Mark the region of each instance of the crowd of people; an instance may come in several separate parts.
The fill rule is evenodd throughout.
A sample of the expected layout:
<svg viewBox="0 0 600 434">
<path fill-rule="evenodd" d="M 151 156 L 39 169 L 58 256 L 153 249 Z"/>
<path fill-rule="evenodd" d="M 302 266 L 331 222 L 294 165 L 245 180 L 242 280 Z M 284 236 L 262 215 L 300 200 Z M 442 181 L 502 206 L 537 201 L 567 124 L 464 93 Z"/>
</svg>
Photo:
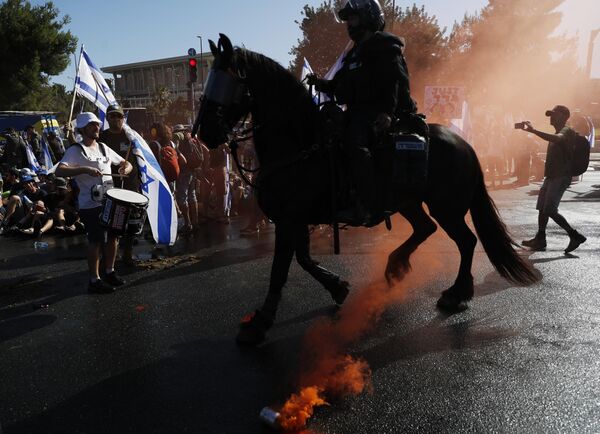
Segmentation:
<svg viewBox="0 0 600 434">
<path fill-rule="evenodd" d="M 57 176 L 51 166 L 33 170 L 27 153 L 30 149 L 38 162 L 44 161 L 42 137 L 48 145 L 53 166 L 57 165 L 64 157 L 66 152 L 76 141 L 72 131 L 67 128 L 63 132 L 55 130 L 40 133 L 32 125 L 21 131 L 8 127 L 0 135 L 0 190 L 3 194 L 0 209 L 0 235 L 39 238 L 52 234 L 76 234 L 85 233 L 85 226 L 81 219 L 78 199 L 79 187 L 72 177 Z M 243 235 L 255 234 L 267 223 L 252 198 L 251 187 L 245 184 L 232 166 L 228 148 L 224 145 L 217 150 L 210 150 L 191 135 L 189 126 L 179 124 L 172 127 L 163 123 L 154 123 L 149 132 L 142 133 L 163 169 L 176 200 L 180 221 L 179 234 L 186 235 L 198 232 L 209 221 L 225 224 L 229 223 L 231 217 L 245 211 L 249 216 L 249 223 L 241 230 Z M 100 132 L 98 141 L 103 143 L 132 164 L 132 173 L 116 182 L 116 186 L 139 192 L 140 182 L 135 158 L 130 149 L 130 144 L 123 130 L 124 116 L 121 107 L 113 107 L 113 111 L 106 114 L 109 128 Z M 240 149 L 240 157 L 245 167 L 255 166 L 255 158 L 251 144 Z M 130 262 L 132 241 L 125 236 L 122 241 L 125 262 Z"/>
</svg>

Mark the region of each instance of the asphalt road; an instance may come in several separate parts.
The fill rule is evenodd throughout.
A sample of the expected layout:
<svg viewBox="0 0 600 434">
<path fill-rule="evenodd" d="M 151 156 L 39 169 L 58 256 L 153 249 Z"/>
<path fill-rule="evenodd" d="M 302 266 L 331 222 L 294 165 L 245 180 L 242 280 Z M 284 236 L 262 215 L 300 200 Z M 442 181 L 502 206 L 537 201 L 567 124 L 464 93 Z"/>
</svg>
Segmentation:
<svg viewBox="0 0 600 434">
<path fill-rule="evenodd" d="M 277 319 L 266 343 L 258 349 L 240 349 L 233 343 L 240 318 L 261 303 L 267 289 L 273 236 L 272 229 L 250 239 L 236 236 L 241 221 L 229 227 L 211 226 L 197 238 L 177 245 L 175 257 L 127 273 L 128 285 L 112 295 L 87 295 L 82 239 L 51 240 L 48 253 L 35 253 L 29 241 L 0 238 L 0 423 L 6 433 L 269 433 L 257 418 L 262 406 L 280 404 L 295 390 L 305 362 L 301 357 L 304 337 L 316 321 L 346 314 L 334 311 L 329 295 L 294 262 Z M 522 252 L 543 276 L 542 282 L 525 288 L 509 284 L 495 272 L 478 244 L 473 271 L 477 290 L 468 310 L 452 316 L 441 315 L 434 307 L 440 292 L 452 284 L 458 267 L 458 250 L 440 230 L 415 253 L 410 281 L 364 328 L 362 337 L 342 347 L 343 352 L 369 363 L 372 387 L 360 395 L 337 398 L 317 410 L 308 427 L 317 433 L 481 432 L 600 432 L 600 277 L 599 273 L 600 171 L 589 171 L 566 195 L 560 212 L 589 239 L 572 256 L 563 255 L 568 239 L 557 226 L 550 222 L 547 252 Z M 371 283 L 381 281 L 386 255 L 409 234 L 405 222 L 398 217 L 390 234 L 382 228 L 342 232 L 342 256 L 333 256 L 329 231 L 317 229 L 312 237 L 314 255 L 323 265 L 351 280 L 354 298 L 364 290 L 382 291 Z M 535 196 L 540 184 L 491 192 L 510 230 L 518 241 L 533 236 L 536 228 Z M 137 251 L 146 253 L 150 247 L 141 242 Z M 353 313 L 360 324 L 361 309 Z"/>
</svg>

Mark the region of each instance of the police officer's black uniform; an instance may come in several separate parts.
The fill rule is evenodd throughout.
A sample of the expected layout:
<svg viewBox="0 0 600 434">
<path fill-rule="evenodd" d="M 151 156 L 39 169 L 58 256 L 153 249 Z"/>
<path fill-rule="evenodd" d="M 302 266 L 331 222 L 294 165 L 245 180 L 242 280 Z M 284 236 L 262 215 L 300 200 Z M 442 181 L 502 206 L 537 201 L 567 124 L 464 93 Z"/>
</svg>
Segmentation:
<svg viewBox="0 0 600 434">
<path fill-rule="evenodd" d="M 373 33 L 368 39 L 358 41 L 345 57 L 342 67 L 331 81 L 315 80 L 316 89 L 334 96 L 339 104 L 345 104 L 347 108 L 345 116 L 344 142 L 351 172 L 355 182 L 359 198 L 363 205 L 371 214 L 377 207 L 374 183 L 373 164 L 369 147 L 374 141 L 373 128 L 378 117 L 384 114 L 392 118 L 416 113 L 416 105 L 410 96 L 409 77 L 407 66 L 403 54 L 403 42 L 395 36 L 382 31 L 384 24 L 382 10 L 377 0 L 368 0 L 358 1 L 350 0 L 338 14 L 346 22 L 351 14 L 358 14 L 364 26 Z"/>
</svg>

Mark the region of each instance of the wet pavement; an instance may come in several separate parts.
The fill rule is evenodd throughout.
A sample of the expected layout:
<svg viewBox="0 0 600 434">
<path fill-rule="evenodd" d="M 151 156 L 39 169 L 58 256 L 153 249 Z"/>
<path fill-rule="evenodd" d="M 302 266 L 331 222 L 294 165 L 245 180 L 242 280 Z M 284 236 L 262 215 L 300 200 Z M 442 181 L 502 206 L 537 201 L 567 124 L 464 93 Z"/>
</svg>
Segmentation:
<svg viewBox="0 0 600 434">
<path fill-rule="evenodd" d="M 253 237 L 238 237 L 241 219 L 228 226 L 212 224 L 195 237 L 178 243 L 166 259 L 145 262 L 143 267 L 122 271 L 129 283 L 113 295 L 88 295 L 86 289 L 85 241 L 81 237 L 51 239 L 48 252 L 35 253 L 32 241 L 0 238 L 0 424 L 5 433 L 269 433 L 257 418 L 262 406 L 280 404 L 296 389 L 303 338 L 315 320 L 334 316 L 330 296 L 294 262 L 276 323 L 266 343 L 258 349 L 240 349 L 233 343 L 240 318 L 262 302 L 268 283 L 273 236 L 272 227 Z M 436 297 L 455 279 L 459 257 L 455 246 L 441 230 L 423 244 L 411 261 L 416 283 L 406 288 L 402 301 L 389 305 L 347 352 L 368 362 L 372 373 L 372 389 L 357 396 L 338 399 L 318 409 L 308 428 L 318 433 L 481 432 L 600 432 L 600 277 L 599 273 L 600 171 L 589 171 L 581 182 L 571 185 L 560 210 L 589 240 L 569 256 L 563 254 L 568 238 L 552 221 L 549 226 L 547 252 L 522 252 L 543 275 L 543 281 L 528 287 L 514 286 L 497 275 L 478 243 L 473 270 L 476 287 L 470 309 L 450 317 L 435 310 Z M 312 236 L 313 254 L 323 265 L 349 279 L 355 292 L 382 278 L 386 255 L 404 240 L 409 232 L 404 220 L 396 216 L 391 234 L 383 228 L 342 231 L 342 256 L 332 256 L 331 231 L 317 228 Z M 537 226 L 535 203 L 539 183 L 491 192 L 508 226 L 517 240 L 533 237 Z M 146 240 L 137 244 L 135 252 L 148 259 L 152 248 Z"/>
</svg>

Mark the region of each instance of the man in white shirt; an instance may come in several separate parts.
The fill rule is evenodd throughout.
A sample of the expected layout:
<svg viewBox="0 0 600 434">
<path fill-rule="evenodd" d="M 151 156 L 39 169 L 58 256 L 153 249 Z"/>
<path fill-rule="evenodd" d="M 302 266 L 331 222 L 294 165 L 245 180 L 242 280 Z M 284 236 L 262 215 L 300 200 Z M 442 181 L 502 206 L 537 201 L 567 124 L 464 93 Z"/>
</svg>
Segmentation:
<svg viewBox="0 0 600 434">
<path fill-rule="evenodd" d="M 115 274 L 114 267 L 118 244 L 118 237 L 107 232 L 105 227 L 100 226 L 99 217 L 102 210 L 103 192 L 112 187 L 111 165 L 119 166 L 119 174 L 128 175 L 132 170 L 132 165 L 107 146 L 97 141 L 99 135 L 101 122 L 92 112 L 85 112 L 78 115 L 76 121 L 76 130 L 81 134 L 82 138 L 80 142 L 69 147 L 66 151 L 56 170 L 56 175 L 60 177 L 73 177 L 79 188 L 78 200 L 80 217 L 85 226 L 89 242 L 88 255 L 88 267 L 90 276 L 89 291 L 95 293 L 107 293 L 114 292 L 116 286 L 122 286 L 125 282 Z M 104 259 L 106 270 L 104 280 L 100 280 L 99 269 L 100 257 L 103 246 Z"/>
</svg>

